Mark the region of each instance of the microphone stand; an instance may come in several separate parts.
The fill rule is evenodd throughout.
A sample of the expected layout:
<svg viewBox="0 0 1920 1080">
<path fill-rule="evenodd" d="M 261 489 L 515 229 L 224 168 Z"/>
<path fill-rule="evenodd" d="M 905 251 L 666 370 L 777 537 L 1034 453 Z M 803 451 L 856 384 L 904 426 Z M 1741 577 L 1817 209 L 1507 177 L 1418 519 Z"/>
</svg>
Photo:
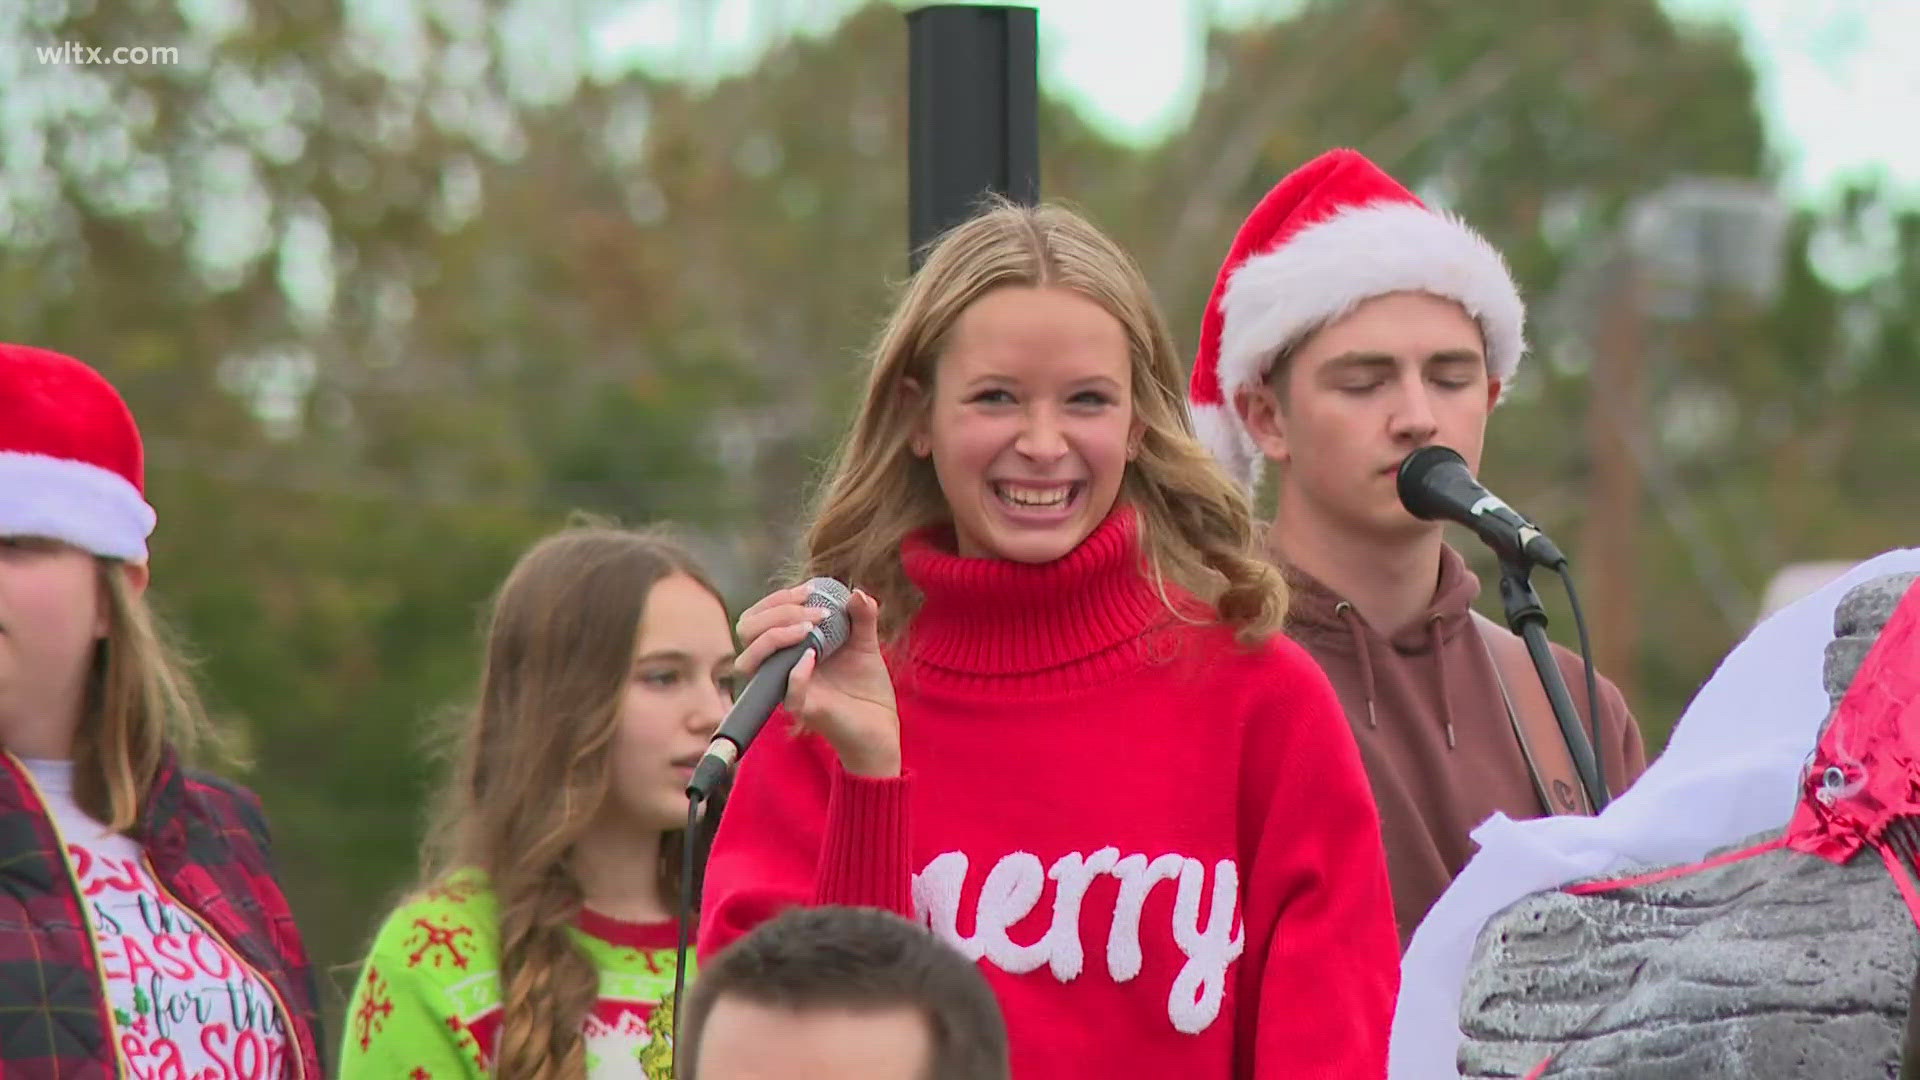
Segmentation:
<svg viewBox="0 0 1920 1080">
<path fill-rule="evenodd" d="M 1544 608 L 1530 581 L 1531 565 L 1527 561 L 1501 556 L 1500 591 L 1509 627 L 1522 638 L 1540 678 L 1591 806 L 1596 814 L 1609 803 L 1608 794 L 1601 782 L 1593 748 L 1552 653 L 1546 629 L 1548 621 Z"/>
</svg>

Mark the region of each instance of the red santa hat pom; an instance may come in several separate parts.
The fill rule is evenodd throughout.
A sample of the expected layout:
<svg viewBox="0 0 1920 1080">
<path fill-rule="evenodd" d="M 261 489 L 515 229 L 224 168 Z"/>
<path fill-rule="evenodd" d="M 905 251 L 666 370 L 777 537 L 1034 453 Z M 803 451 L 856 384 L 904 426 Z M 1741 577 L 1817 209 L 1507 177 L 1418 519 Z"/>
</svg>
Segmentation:
<svg viewBox="0 0 1920 1080">
<path fill-rule="evenodd" d="M 1457 301 L 1481 326 L 1491 376 L 1504 382 L 1513 376 L 1524 350 L 1524 306 L 1503 258 L 1487 241 L 1453 215 L 1431 209 L 1356 150 L 1338 149 L 1325 153 L 1281 180 L 1258 204 L 1237 233 L 1208 300 L 1189 391 L 1190 411 L 1197 435 L 1238 481 L 1250 488 L 1257 483 L 1264 460 L 1233 407 L 1234 393 L 1263 379 L 1277 354 L 1371 298 L 1397 292 L 1425 292 Z"/>
<path fill-rule="evenodd" d="M 45 350 L 0 343 L 0 535 L 56 539 L 96 555 L 143 563 L 157 515 L 144 498 L 143 447 L 134 419 L 120 395 L 99 373 L 77 360 Z"/>
</svg>

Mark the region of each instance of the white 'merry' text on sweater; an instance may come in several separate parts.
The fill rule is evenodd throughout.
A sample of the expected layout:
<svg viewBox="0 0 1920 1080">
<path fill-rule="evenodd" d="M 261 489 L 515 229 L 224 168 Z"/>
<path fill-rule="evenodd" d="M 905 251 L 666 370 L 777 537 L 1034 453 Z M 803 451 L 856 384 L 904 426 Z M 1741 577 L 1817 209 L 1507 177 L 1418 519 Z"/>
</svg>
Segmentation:
<svg viewBox="0 0 1920 1080">
<path fill-rule="evenodd" d="M 1043 873 L 1039 857 L 1025 851 L 1004 854 L 987 874 L 978 898 L 974 934 L 961 936 L 957 919 L 970 860 L 964 852 L 950 851 L 931 859 L 911 884 L 916 917 L 971 960 L 985 959 L 1009 973 L 1022 974 L 1046 965 L 1058 981 L 1069 982 L 1082 972 L 1084 955 L 1080 924 L 1081 904 L 1093 879 L 1105 873 L 1120 880 L 1106 949 L 1108 974 L 1118 983 L 1138 976 L 1143 962 L 1139 931 L 1141 912 L 1150 891 L 1161 881 L 1178 881 L 1171 928 L 1176 943 L 1188 959 L 1169 989 L 1168 1016 L 1176 1029 L 1189 1035 L 1204 1031 L 1220 1013 L 1228 969 L 1244 950 L 1244 930 L 1236 926 L 1239 882 L 1236 863 L 1228 858 L 1216 862 L 1205 930 L 1199 925 L 1207 869 L 1199 860 L 1177 854 L 1120 856 L 1116 847 L 1105 847 L 1086 855 L 1068 851 Z M 1019 945 L 1010 940 L 1006 929 L 1027 917 L 1041 897 L 1048 877 L 1054 881 L 1052 920 L 1047 932 L 1033 944 Z"/>
</svg>

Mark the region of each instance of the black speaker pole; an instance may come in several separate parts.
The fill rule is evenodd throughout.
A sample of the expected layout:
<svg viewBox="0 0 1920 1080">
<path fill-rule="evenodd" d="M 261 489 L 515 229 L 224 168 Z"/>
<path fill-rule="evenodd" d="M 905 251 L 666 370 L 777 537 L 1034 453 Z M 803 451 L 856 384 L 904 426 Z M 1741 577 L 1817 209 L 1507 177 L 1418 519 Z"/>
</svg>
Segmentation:
<svg viewBox="0 0 1920 1080">
<path fill-rule="evenodd" d="M 922 7 L 907 13 L 909 33 L 909 251 L 912 268 L 918 269 L 925 247 L 945 231 L 970 216 L 986 193 L 997 193 L 1019 203 L 1034 204 L 1039 198 L 1037 55 L 1037 15 L 1033 7 L 945 4 Z"/>
</svg>

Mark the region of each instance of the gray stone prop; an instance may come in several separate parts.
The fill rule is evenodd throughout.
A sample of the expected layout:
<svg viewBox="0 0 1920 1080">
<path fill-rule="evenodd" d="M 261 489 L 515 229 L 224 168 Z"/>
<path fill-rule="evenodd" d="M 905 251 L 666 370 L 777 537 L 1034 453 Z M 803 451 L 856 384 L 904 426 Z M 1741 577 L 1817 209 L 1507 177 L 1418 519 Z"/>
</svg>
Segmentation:
<svg viewBox="0 0 1920 1080">
<path fill-rule="evenodd" d="M 1542 1077 L 1557 1080 L 1691 1080 L 1801 1078 L 1920 1080 L 1920 1021 L 1912 1016 L 1920 970 L 1920 933 L 1881 855 L 1870 847 L 1843 866 L 1782 848 L 1649 884 L 1578 896 L 1554 890 L 1528 896 L 1489 921 L 1479 936 L 1462 998 L 1459 1070 L 1464 1078 L 1525 1077 L 1551 1056 Z M 1897 604 L 1919 574 L 1872 579 L 1847 592 L 1835 611 L 1835 637 L 1826 650 L 1824 678 L 1831 705 L 1822 731 Z M 1751 848 L 1783 835 L 1784 829 L 1751 836 L 1715 854 Z"/>
</svg>

